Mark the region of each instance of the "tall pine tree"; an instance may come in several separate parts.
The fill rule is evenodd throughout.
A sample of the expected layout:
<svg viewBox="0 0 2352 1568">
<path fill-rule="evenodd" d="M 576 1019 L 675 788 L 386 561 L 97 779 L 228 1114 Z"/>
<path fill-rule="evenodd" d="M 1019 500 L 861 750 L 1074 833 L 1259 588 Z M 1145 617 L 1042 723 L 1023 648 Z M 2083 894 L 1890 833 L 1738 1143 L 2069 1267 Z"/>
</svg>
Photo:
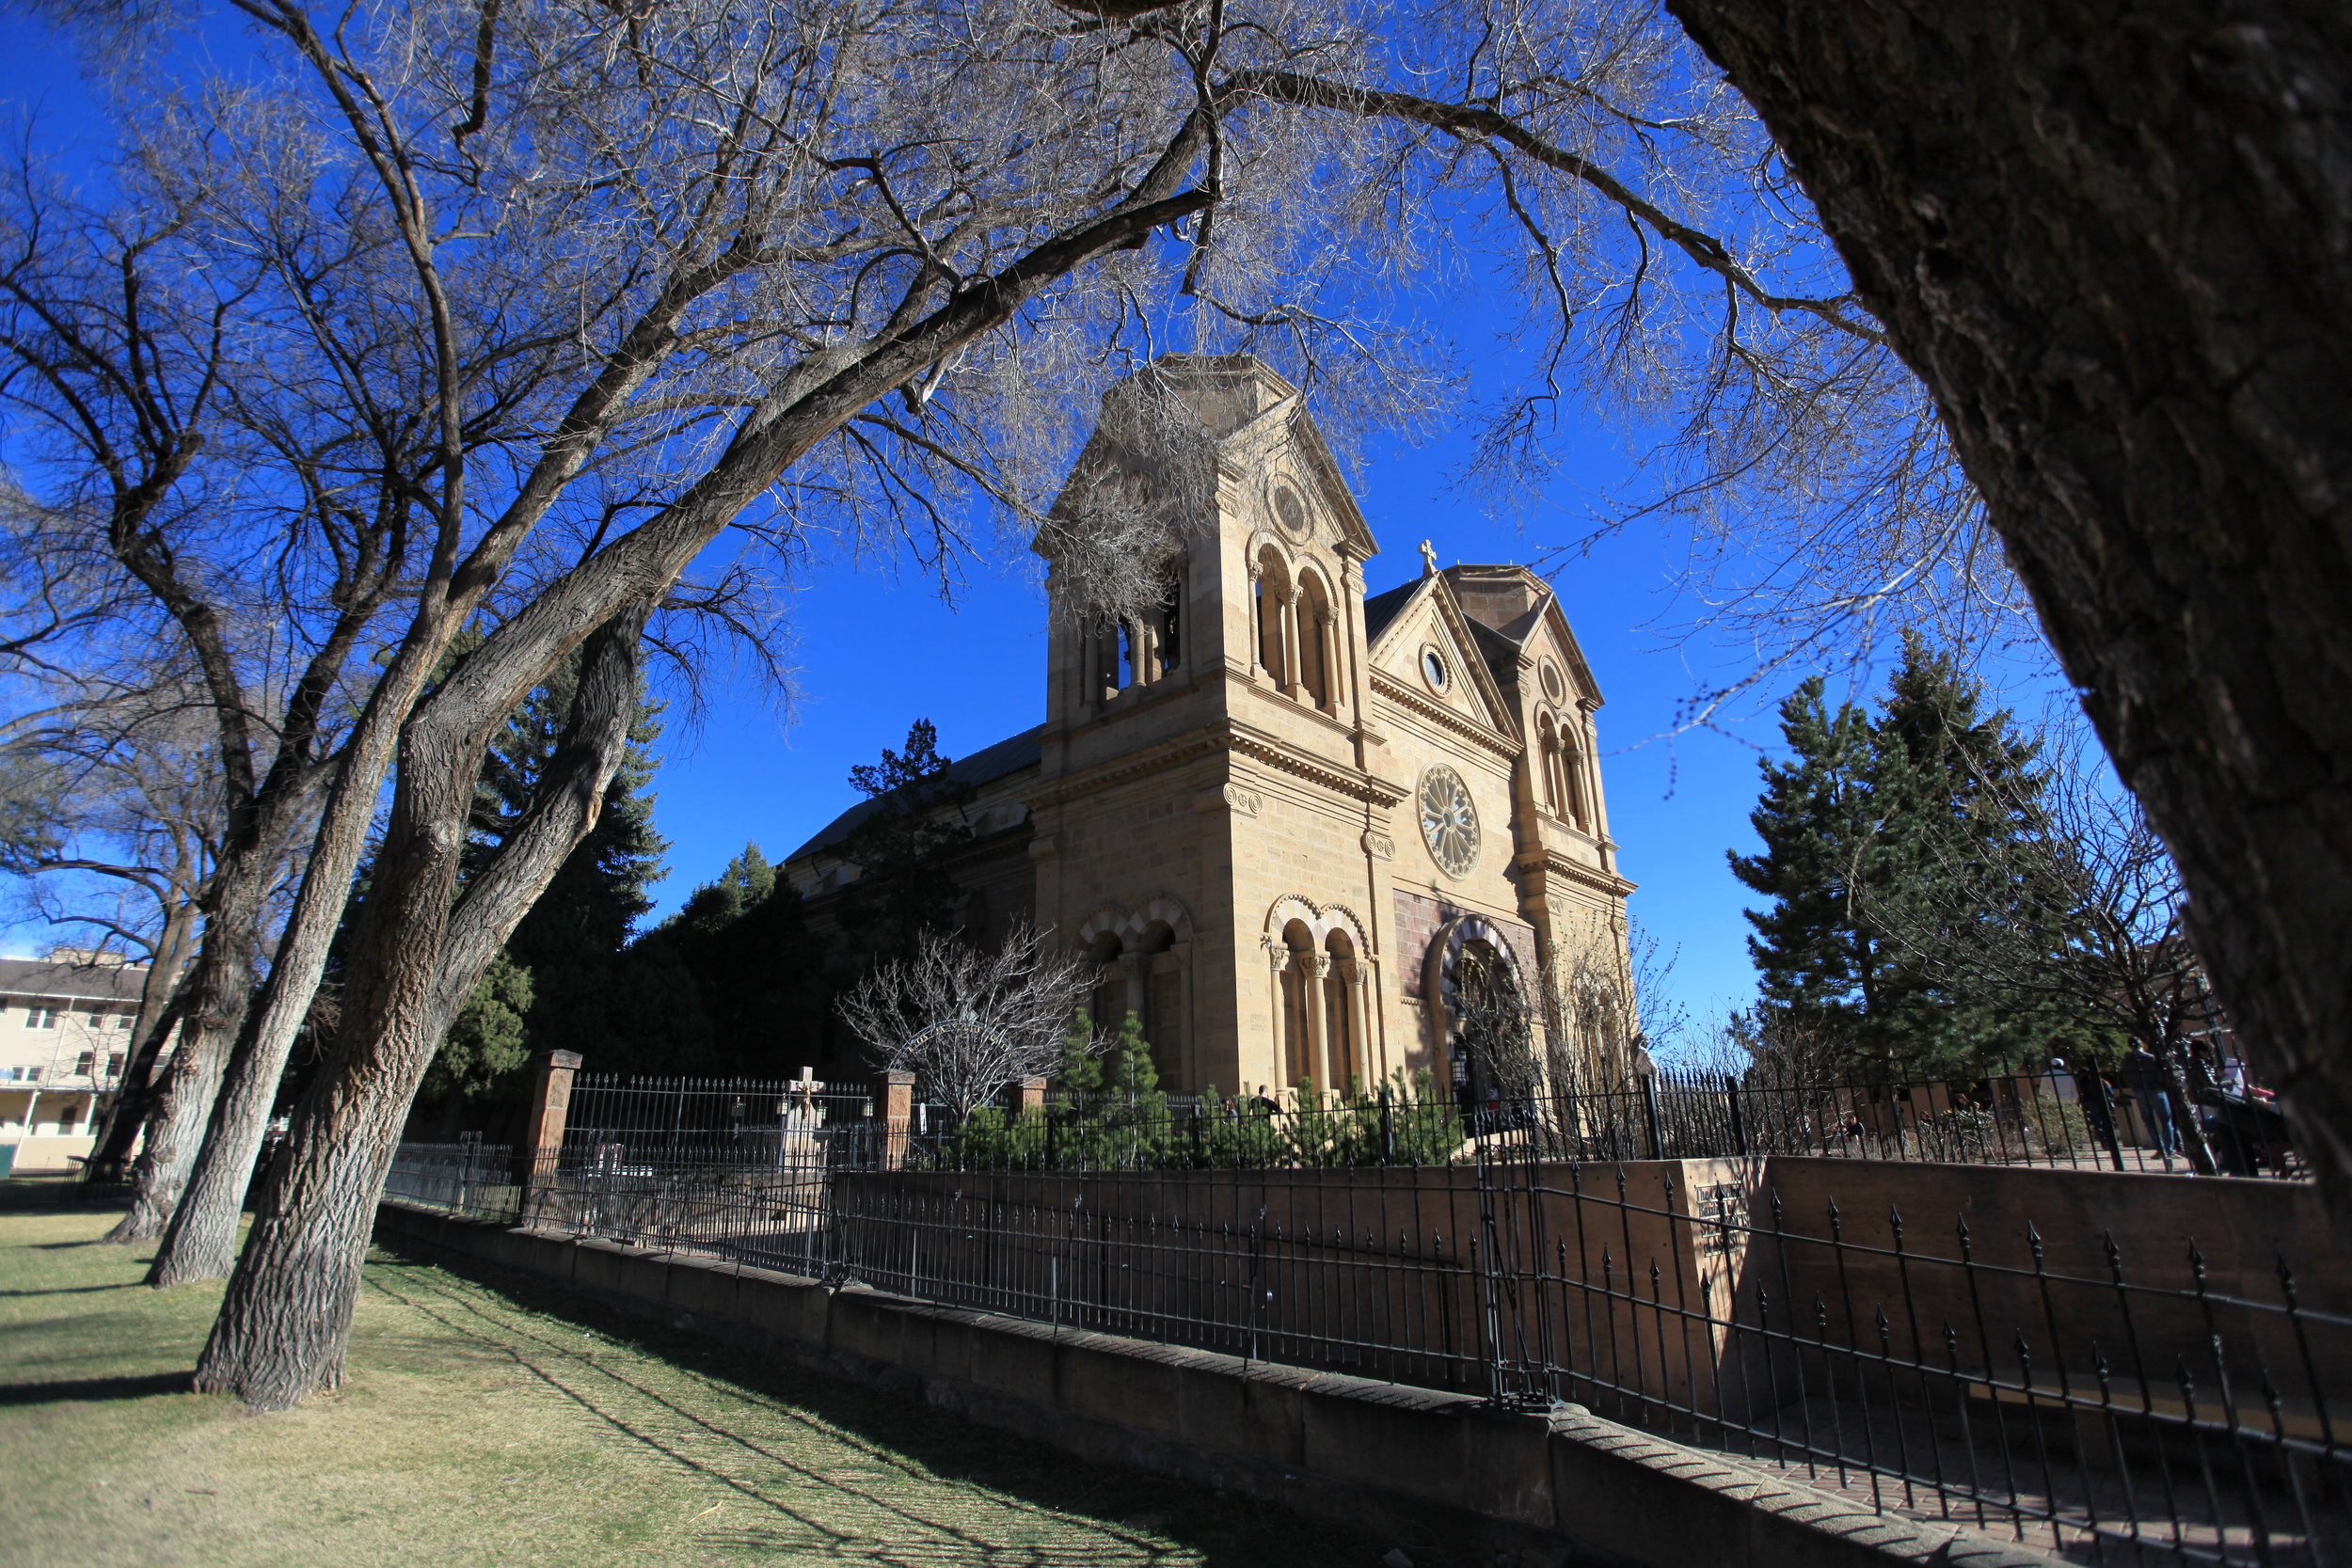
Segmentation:
<svg viewBox="0 0 2352 1568">
<path fill-rule="evenodd" d="M 1943 994 L 1915 960 L 1918 942 L 1934 940 L 1934 921 L 2034 920 L 2035 889 L 2004 886 L 1972 873 L 2004 840 L 2040 832 L 2032 803 L 2040 788 L 2034 743 L 2016 735 L 2007 711 L 1985 712 L 1983 689 L 1950 656 L 1906 633 L 1901 662 L 1874 718 L 1849 703 L 1829 710 L 1819 677 L 1808 681 L 1782 705 L 1782 725 L 1792 759 L 1763 764 L 1764 790 L 1751 820 L 1765 847 L 1760 856 L 1730 855 L 1735 877 L 1773 902 L 1748 914 L 1764 1014 L 1778 1040 L 1808 1042 L 1821 1069 L 1853 1075 L 1949 1076 L 2000 1069 L 2037 1054 L 2049 1021 L 2010 1009 L 1994 1009 Z"/>
</svg>

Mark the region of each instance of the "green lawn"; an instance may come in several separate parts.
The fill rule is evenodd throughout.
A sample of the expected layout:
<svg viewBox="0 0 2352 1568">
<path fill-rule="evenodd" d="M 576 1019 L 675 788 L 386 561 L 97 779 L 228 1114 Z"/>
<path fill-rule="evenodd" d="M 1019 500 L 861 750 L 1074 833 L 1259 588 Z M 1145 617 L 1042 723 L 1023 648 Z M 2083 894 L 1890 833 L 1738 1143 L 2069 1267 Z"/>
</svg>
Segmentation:
<svg viewBox="0 0 2352 1568">
<path fill-rule="evenodd" d="M 828 1561 L 927 1568 L 1142 1564 L 1372 1568 L 1382 1544 L 1171 1482 L 1096 1468 L 929 1408 L 633 1322 L 508 1276 L 427 1263 L 379 1248 L 366 1272 L 346 1389 L 283 1416 L 249 1417 L 230 1401 L 183 1391 L 218 1294 L 216 1286 L 153 1291 L 137 1284 L 148 1252 L 96 1243 L 115 1217 L 46 1182 L 0 1182 L 0 1563 L 68 1568 L 137 1565 L 462 1568 L 474 1564 L 651 1565 Z"/>
</svg>

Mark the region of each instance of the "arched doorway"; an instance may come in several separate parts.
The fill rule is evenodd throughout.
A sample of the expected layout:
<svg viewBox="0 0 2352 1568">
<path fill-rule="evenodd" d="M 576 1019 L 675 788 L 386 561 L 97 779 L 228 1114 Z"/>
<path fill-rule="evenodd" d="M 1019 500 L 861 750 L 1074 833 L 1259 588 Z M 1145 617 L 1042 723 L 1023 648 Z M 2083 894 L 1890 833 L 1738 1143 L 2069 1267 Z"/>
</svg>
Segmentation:
<svg viewBox="0 0 2352 1568">
<path fill-rule="evenodd" d="M 1431 1006 L 1433 1029 L 1442 1047 L 1444 1076 L 1465 1110 L 1496 1102 L 1526 1101 L 1539 1092 L 1541 1085 L 1540 1028 L 1518 956 L 1503 931 L 1483 917 L 1466 914 L 1446 923 L 1434 937 L 1426 959 L 1424 992 Z"/>
</svg>

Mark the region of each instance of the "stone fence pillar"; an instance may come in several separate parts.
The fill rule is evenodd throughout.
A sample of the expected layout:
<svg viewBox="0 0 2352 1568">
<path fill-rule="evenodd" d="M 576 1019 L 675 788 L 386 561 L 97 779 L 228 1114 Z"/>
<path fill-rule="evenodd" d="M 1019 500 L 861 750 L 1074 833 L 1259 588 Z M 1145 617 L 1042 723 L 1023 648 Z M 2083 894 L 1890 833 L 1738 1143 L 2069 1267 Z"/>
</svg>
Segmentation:
<svg viewBox="0 0 2352 1568">
<path fill-rule="evenodd" d="M 905 1163 L 912 1131 L 914 1073 L 905 1070 L 888 1070 L 883 1073 L 880 1085 L 883 1129 L 882 1169 L 899 1169 Z"/>
<path fill-rule="evenodd" d="M 1041 1076 L 1023 1079 L 1016 1089 L 1015 1116 L 1020 1117 L 1043 1109 L 1047 1079 Z"/>
<path fill-rule="evenodd" d="M 564 1140 L 574 1077 L 583 1059 L 578 1053 L 553 1049 L 539 1054 L 533 1079 L 531 1109 L 526 1118 L 523 1147 L 517 1151 L 523 1164 L 524 1218 L 527 1224 L 537 1218 L 537 1192 L 555 1173 Z"/>
</svg>

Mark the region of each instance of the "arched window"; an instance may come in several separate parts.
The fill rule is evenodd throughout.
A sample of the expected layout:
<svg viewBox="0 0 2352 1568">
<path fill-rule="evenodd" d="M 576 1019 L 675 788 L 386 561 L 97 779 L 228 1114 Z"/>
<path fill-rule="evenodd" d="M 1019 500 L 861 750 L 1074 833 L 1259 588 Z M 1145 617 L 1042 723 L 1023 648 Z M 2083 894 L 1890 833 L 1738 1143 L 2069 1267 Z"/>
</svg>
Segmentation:
<svg viewBox="0 0 2352 1568">
<path fill-rule="evenodd" d="M 1537 753 L 1541 797 L 1546 809 L 1555 816 L 1565 816 L 1565 801 L 1562 786 L 1560 741 L 1557 729 L 1550 716 L 1547 714 L 1538 719 L 1539 742 Z"/>
<path fill-rule="evenodd" d="M 1567 816 L 1581 831 L 1592 831 L 1583 779 L 1584 755 L 1581 749 L 1571 744 L 1563 751 L 1562 767 Z"/>
<path fill-rule="evenodd" d="M 1324 1087 L 1344 1093 L 1359 1080 L 1367 1076 L 1366 1060 L 1356 1006 L 1356 954 L 1348 934 L 1335 930 L 1327 938 L 1326 946 L 1330 970 L 1324 982 L 1324 1000 L 1331 1083 Z"/>
<path fill-rule="evenodd" d="M 1256 612 L 1259 662 L 1279 687 L 1289 680 L 1283 624 L 1290 583 L 1279 555 L 1270 546 L 1261 553 L 1256 573 Z"/>
<path fill-rule="evenodd" d="M 1146 928 L 1136 949 L 1144 969 L 1142 1026 L 1163 1089 L 1176 1083 L 1181 1071 L 1183 1035 L 1182 975 L 1172 953 L 1174 931 L 1164 922 L 1154 921 Z"/>
<path fill-rule="evenodd" d="M 1311 934 L 1302 921 L 1292 921 L 1285 927 L 1282 939 L 1288 956 L 1281 971 L 1281 996 L 1283 1056 L 1287 1084 L 1294 1085 L 1315 1077 L 1314 1047 L 1310 1009 L 1320 1001 L 1311 990 L 1314 952 Z M 1318 1083 L 1318 1090 L 1328 1086 Z"/>
<path fill-rule="evenodd" d="M 1182 652 L 1182 626 L 1184 587 L 1182 571 L 1171 572 L 1154 616 L 1154 630 L 1158 673 L 1173 673 L 1180 663 Z"/>
<path fill-rule="evenodd" d="M 1136 682 L 1140 675 L 1140 652 L 1136 628 L 1122 620 L 1118 626 L 1116 633 L 1117 646 L 1115 658 L 1116 687 L 1122 691 Z"/>
<path fill-rule="evenodd" d="M 1127 979 L 1123 967 L 1119 961 L 1122 954 L 1122 943 L 1117 933 L 1105 932 L 1094 938 L 1091 956 L 1098 968 L 1096 986 L 1091 1000 L 1090 1010 L 1095 1030 L 1105 1033 L 1117 1033 L 1130 1006 Z"/>
<path fill-rule="evenodd" d="M 1330 618 L 1329 601 L 1318 576 L 1302 573 L 1301 589 L 1297 603 L 1297 643 L 1301 664 L 1299 681 L 1304 700 L 1316 707 L 1327 710 L 1332 707 L 1333 682 L 1328 645 Z"/>
</svg>

